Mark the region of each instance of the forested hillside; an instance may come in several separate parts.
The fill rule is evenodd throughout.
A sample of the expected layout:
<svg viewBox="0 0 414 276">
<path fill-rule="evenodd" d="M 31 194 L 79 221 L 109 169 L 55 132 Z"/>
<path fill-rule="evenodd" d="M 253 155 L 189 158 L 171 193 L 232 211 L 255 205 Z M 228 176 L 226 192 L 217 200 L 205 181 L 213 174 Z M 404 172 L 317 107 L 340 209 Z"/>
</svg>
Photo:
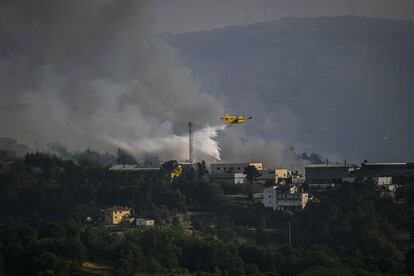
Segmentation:
<svg viewBox="0 0 414 276">
<path fill-rule="evenodd" d="M 256 122 L 248 127 L 252 133 L 280 141 L 289 146 L 304 150 L 336 155 L 339 160 L 410 160 L 414 151 L 414 126 L 406 124 L 406 119 L 414 117 L 412 106 L 414 99 L 414 80 L 412 76 L 414 69 L 414 22 L 356 17 L 328 17 L 324 18 L 285 18 L 277 21 L 183 34 L 163 34 L 162 38 L 177 50 L 179 60 L 190 68 L 206 90 L 223 101 L 229 112 L 252 114 Z"/>
<path fill-rule="evenodd" d="M 161 171 L 149 174 L 138 172 L 115 172 L 99 165 L 88 163 L 78 164 L 42 154 L 30 154 L 23 160 L 0 166 L 0 274 L 12 275 L 88 275 L 91 266 L 100 267 L 107 273 L 118 275 L 133 275 L 137 272 L 165 275 L 324 275 L 413 274 L 414 252 L 412 238 L 414 231 L 414 179 L 399 179 L 400 186 L 395 198 L 382 195 L 370 180 L 344 184 L 339 188 L 317 196 L 318 200 L 308 204 L 302 212 L 280 212 L 267 209 L 252 198 L 249 206 L 241 206 L 225 197 L 225 192 L 230 186 L 213 182 L 206 177 L 205 167 L 199 163 L 196 169 L 185 170 L 181 176 L 171 181 L 167 176 L 175 161 L 165 163 Z M 154 230 L 142 231 L 132 227 L 106 227 L 99 222 L 100 210 L 115 204 L 134 208 L 135 215 L 156 219 L 156 226 Z M 233 191 L 243 192 L 244 188 L 232 186 Z M 291 227 L 291 245 L 289 246 L 289 223 Z M 192 217 L 188 211 L 201 213 Z M 92 224 L 85 219 L 89 216 L 93 218 Z M 180 221 L 187 216 L 191 216 L 187 222 Z"/>
</svg>

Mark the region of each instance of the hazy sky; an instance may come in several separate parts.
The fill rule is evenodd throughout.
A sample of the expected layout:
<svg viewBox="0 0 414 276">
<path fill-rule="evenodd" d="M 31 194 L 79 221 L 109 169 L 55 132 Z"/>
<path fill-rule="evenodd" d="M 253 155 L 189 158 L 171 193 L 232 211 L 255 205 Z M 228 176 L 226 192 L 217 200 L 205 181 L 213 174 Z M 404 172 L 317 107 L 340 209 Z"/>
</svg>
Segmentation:
<svg viewBox="0 0 414 276">
<path fill-rule="evenodd" d="M 394 18 L 406 20 L 414 20 L 414 0 L 153 0 L 154 12 L 157 24 L 157 31 L 162 32 L 188 32 L 222 27 L 230 25 L 243 24 L 266 20 L 269 21 L 277 18 L 289 16 L 334 16 L 350 14 L 373 17 Z"/>
</svg>

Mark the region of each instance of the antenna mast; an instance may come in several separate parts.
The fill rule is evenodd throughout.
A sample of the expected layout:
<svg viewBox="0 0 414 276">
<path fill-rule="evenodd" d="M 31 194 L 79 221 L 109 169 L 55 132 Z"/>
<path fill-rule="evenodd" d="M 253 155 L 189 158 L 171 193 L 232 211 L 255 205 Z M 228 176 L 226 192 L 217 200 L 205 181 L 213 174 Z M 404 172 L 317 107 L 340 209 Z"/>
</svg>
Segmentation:
<svg viewBox="0 0 414 276">
<path fill-rule="evenodd" d="M 189 160 L 190 164 L 193 164 L 193 136 L 192 127 L 192 123 L 191 120 L 188 124 L 189 130 Z"/>
</svg>

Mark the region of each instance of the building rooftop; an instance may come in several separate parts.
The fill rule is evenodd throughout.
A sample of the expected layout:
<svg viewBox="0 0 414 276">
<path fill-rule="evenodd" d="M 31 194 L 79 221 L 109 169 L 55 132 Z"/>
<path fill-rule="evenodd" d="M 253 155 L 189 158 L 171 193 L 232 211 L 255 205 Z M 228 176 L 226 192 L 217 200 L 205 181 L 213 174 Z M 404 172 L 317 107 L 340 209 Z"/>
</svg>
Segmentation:
<svg viewBox="0 0 414 276">
<path fill-rule="evenodd" d="M 139 167 L 138 165 L 134 164 L 117 164 L 119 165 L 114 165 L 108 170 L 117 171 L 155 171 L 160 170 L 160 167 Z"/>
<path fill-rule="evenodd" d="M 397 166 L 406 165 L 410 163 L 391 162 L 393 163 L 379 162 L 374 163 L 363 162 L 365 163 L 361 163 L 365 166 Z"/>
<path fill-rule="evenodd" d="M 235 164 L 244 164 L 257 163 L 261 163 L 259 162 L 216 162 L 214 163 L 210 163 L 213 165 L 220 165 Z"/>
<path fill-rule="evenodd" d="M 354 168 L 358 166 L 354 164 L 329 164 L 323 163 L 325 164 L 311 164 L 306 166 L 305 168 Z"/>
</svg>

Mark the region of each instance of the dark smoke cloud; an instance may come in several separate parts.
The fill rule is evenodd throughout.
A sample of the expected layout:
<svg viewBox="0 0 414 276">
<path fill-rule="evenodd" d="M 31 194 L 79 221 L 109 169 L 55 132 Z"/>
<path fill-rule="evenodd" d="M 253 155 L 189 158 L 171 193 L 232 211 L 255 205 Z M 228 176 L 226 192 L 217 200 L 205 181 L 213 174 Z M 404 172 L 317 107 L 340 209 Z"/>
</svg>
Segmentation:
<svg viewBox="0 0 414 276">
<path fill-rule="evenodd" d="M 222 105 L 216 99 L 202 91 L 199 83 L 193 79 L 190 71 L 176 64 L 174 51 L 152 35 L 154 29 L 150 1 L 117 0 L 43 0 L 31 1 L 21 0 L 13 1 L 1 0 L 0 8 L 0 136 L 13 136 L 26 143 L 37 142 L 44 145 L 49 141 L 57 141 L 73 149 L 83 149 L 88 147 L 101 150 L 114 150 L 118 145 L 112 141 L 120 141 L 128 145 L 142 139 L 159 139 L 182 133 L 185 129 L 185 123 L 190 119 L 202 126 L 214 123 L 223 111 Z M 169 151 L 170 156 L 160 156 L 166 158 L 173 158 L 175 153 Z M 145 152 L 134 152 L 139 155 Z"/>
<path fill-rule="evenodd" d="M 49 141 L 65 146 L 65 152 L 70 156 L 88 148 L 96 160 L 97 150 L 114 154 L 118 147 L 134 155 L 138 161 L 150 156 L 156 156 L 163 160 L 188 158 L 187 121 L 192 120 L 195 126 L 194 141 L 194 156 L 196 160 L 217 160 L 246 162 L 252 160 L 264 161 L 268 165 L 298 165 L 297 158 L 286 152 L 281 143 L 248 136 L 242 127 L 226 130 L 217 124 L 224 109 L 220 101 L 203 91 L 199 82 L 194 79 L 191 71 L 176 64 L 175 51 L 155 36 L 150 1 L 118 0 L 62 0 L 12 1 L 0 0 L 0 136 L 12 136 L 24 143 L 35 144 L 38 149 L 52 150 Z M 243 137 L 243 141 L 235 139 L 232 135 Z M 219 144 L 215 141 L 217 133 Z"/>
</svg>

